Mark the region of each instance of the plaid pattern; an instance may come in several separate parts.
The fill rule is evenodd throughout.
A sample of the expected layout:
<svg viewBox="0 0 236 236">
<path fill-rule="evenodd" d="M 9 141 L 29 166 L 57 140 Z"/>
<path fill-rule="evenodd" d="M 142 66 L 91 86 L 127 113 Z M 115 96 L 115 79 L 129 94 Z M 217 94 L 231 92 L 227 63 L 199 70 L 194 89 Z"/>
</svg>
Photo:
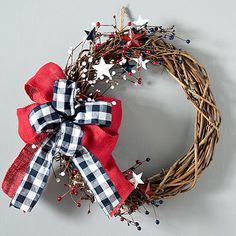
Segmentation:
<svg viewBox="0 0 236 236">
<path fill-rule="evenodd" d="M 90 189 L 93 193 L 98 203 L 106 214 L 109 215 L 109 213 L 114 207 L 118 205 L 121 200 L 121 198 L 118 192 L 101 164 L 94 155 L 92 155 L 84 146 L 80 146 L 76 155 L 72 158 L 73 162 L 80 172 L 83 177 L 86 181 Z"/>
<path fill-rule="evenodd" d="M 53 157 L 52 152 L 52 148 L 54 144 L 55 139 L 55 135 L 52 136 L 45 139 L 45 140 L 35 153 L 19 186 L 16 192 L 11 201 L 10 205 L 27 212 L 30 212 L 39 199 L 46 185 L 50 172 Z"/>
<path fill-rule="evenodd" d="M 29 115 L 29 120 L 32 127 L 37 133 L 45 132 L 49 132 L 54 129 L 58 127 L 58 126 L 62 121 L 62 119 L 59 114 L 52 106 L 51 102 L 47 102 L 32 109 L 32 110 Z"/>
<path fill-rule="evenodd" d="M 53 97 L 52 106 L 58 111 L 66 114 L 67 116 L 71 116 L 75 115 L 75 102 L 74 100 L 76 92 L 76 83 L 70 80 L 62 79 L 58 80 L 56 80 L 54 84 Z"/>
<path fill-rule="evenodd" d="M 75 122 L 79 124 L 98 124 L 106 126 L 110 126 L 112 117 L 111 113 L 112 111 L 112 107 L 111 103 L 109 103 L 102 101 L 97 101 L 95 102 L 83 102 L 77 105 L 76 107 L 76 111 L 77 115 L 75 117 Z"/>
<path fill-rule="evenodd" d="M 81 145 L 83 134 L 83 132 L 81 128 L 78 124 L 73 123 L 75 122 L 68 121 L 66 121 L 61 124 L 61 127 L 59 131 L 56 136 L 56 153 L 58 153 L 58 152 L 67 156 L 73 157 L 77 153 L 78 145 L 82 146 Z"/>
<path fill-rule="evenodd" d="M 70 81 L 63 80 L 55 81 L 54 88 L 54 93 L 53 102 L 40 105 L 33 109 L 29 116 L 30 122 L 35 131 L 38 133 L 45 131 L 56 131 L 46 138 L 34 155 L 24 177 L 11 202 L 14 207 L 30 212 L 40 197 L 47 182 L 49 176 L 53 158 L 58 152 L 70 157 L 73 162 L 78 169 L 90 188 L 99 204 L 107 215 L 120 202 L 121 198 L 118 192 L 101 164 L 93 154 L 89 152 L 86 148 L 82 146 L 82 142 L 83 132 L 79 124 L 85 124 L 110 125 L 111 121 L 111 104 L 109 103 L 100 101 L 96 102 L 84 102 L 75 107 L 74 104 L 75 83 Z M 62 104 L 62 100 L 68 105 Z"/>
</svg>

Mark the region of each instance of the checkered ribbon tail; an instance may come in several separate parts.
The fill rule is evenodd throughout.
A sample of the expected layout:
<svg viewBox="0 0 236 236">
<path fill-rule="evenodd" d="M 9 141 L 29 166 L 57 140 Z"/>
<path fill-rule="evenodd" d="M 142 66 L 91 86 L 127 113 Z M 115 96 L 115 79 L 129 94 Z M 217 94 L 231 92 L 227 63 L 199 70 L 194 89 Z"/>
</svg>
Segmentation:
<svg viewBox="0 0 236 236">
<path fill-rule="evenodd" d="M 116 206 L 120 203 L 121 198 L 117 190 L 98 159 L 88 150 L 82 144 L 83 132 L 80 126 L 82 124 L 92 124 L 108 126 L 111 124 L 111 104 L 103 101 L 88 102 L 84 102 L 76 105 L 74 101 L 76 86 L 75 82 L 62 79 L 55 81 L 54 90 L 53 101 L 45 103 L 34 108 L 29 115 L 29 119 L 32 127 L 37 133 L 46 132 L 50 133 L 35 153 L 21 182 L 14 196 L 11 201 L 11 205 L 24 211 L 31 211 L 39 199 L 46 185 L 50 172 L 54 156 L 58 153 L 68 156 L 80 172 L 99 204 L 107 215 Z"/>
</svg>

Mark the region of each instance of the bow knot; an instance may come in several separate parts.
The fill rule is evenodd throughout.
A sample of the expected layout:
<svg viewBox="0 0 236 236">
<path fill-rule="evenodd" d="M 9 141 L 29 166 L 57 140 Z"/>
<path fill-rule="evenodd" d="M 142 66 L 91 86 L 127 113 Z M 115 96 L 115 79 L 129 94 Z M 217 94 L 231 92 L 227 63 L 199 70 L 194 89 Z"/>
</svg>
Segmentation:
<svg viewBox="0 0 236 236">
<path fill-rule="evenodd" d="M 76 152 L 80 147 L 82 140 L 83 132 L 80 126 L 82 124 L 94 124 L 108 126 L 110 125 L 112 116 L 111 115 L 111 103 L 106 102 L 102 101 L 88 102 L 80 102 L 79 104 L 75 104 L 76 83 L 69 80 L 62 79 L 60 80 L 56 80 L 54 84 L 53 101 L 45 103 L 33 108 L 29 116 L 30 123 L 33 129 L 38 133 L 55 131 L 58 130 L 56 135 L 54 152 L 59 152 L 62 154 L 69 156 L 74 156 Z"/>
</svg>

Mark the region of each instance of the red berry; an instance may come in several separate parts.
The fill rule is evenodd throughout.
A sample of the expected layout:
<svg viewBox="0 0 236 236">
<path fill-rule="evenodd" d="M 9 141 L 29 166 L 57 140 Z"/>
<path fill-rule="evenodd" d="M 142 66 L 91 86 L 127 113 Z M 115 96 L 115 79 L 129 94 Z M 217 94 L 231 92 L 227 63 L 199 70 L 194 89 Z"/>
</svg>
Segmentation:
<svg viewBox="0 0 236 236">
<path fill-rule="evenodd" d="M 146 53 L 149 54 L 152 52 L 150 50 L 146 50 Z"/>
<path fill-rule="evenodd" d="M 130 71 L 129 73 L 128 71 L 128 75 L 131 76 L 134 74 Z"/>
<path fill-rule="evenodd" d="M 76 190 L 76 186 L 72 186 L 71 190 L 74 191 Z"/>
<path fill-rule="evenodd" d="M 132 171 L 130 169 L 128 172 L 128 175 L 132 175 Z"/>
<path fill-rule="evenodd" d="M 153 64 L 156 65 L 159 63 L 157 61 L 153 61 Z"/>
<path fill-rule="evenodd" d="M 140 77 L 138 80 L 138 84 L 142 84 L 142 79 Z"/>
<path fill-rule="evenodd" d="M 95 45 L 96 49 L 98 49 L 101 45 L 102 44 L 98 43 Z"/>
<path fill-rule="evenodd" d="M 96 22 L 96 26 L 99 27 L 101 26 L 101 23 L 100 22 Z"/>
<path fill-rule="evenodd" d="M 131 26 L 132 24 L 132 22 L 128 22 L 128 26 Z"/>
<path fill-rule="evenodd" d="M 73 169 L 72 173 L 73 171 L 73 175 L 74 173 L 75 175 L 79 172 L 78 171 L 77 169 Z"/>
<path fill-rule="evenodd" d="M 62 196 L 58 196 L 57 200 L 59 203 L 62 199 Z"/>
<path fill-rule="evenodd" d="M 112 34 L 109 34 L 109 38 L 114 38 L 114 33 L 110 33 Z"/>
<path fill-rule="evenodd" d="M 76 205 L 78 207 L 82 206 L 81 205 L 81 203 L 77 202 Z"/>
<path fill-rule="evenodd" d="M 139 160 L 136 160 L 136 164 L 141 164 L 143 163 Z"/>
<path fill-rule="evenodd" d="M 124 222 L 122 221 L 124 221 L 124 217 L 120 217 L 120 221 Z"/>
<path fill-rule="evenodd" d="M 116 63 L 119 64 L 121 60 L 119 58 L 118 60 L 117 58 Z"/>
</svg>

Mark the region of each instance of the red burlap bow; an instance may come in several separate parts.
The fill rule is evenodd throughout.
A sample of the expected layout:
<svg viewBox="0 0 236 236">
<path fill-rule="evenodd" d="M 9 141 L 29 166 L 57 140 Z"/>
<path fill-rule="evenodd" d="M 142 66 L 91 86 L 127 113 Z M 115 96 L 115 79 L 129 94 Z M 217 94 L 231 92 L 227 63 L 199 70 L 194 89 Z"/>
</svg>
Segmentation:
<svg viewBox="0 0 236 236">
<path fill-rule="evenodd" d="M 55 80 L 66 78 L 62 70 L 59 66 L 53 63 L 48 63 L 39 69 L 39 70 L 25 85 L 25 91 L 35 103 L 22 108 L 17 109 L 18 123 L 19 128 L 18 131 L 21 138 L 26 144 L 7 172 L 2 184 L 2 189 L 9 197 L 13 197 L 18 187 L 35 152 L 47 135 L 46 133 L 38 134 L 33 130 L 29 122 L 28 116 L 32 109 L 40 104 L 47 102 L 52 101 L 53 91 L 53 85 Z M 110 97 L 103 96 L 98 98 L 99 100 L 109 102 L 115 101 L 116 105 L 112 107 L 112 122 L 110 127 L 102 127 L 95 125 L 90 125 L 82 126 L 84 133 L 82 144 L 85 147 L 98 158 L 121 196 L 122 200 L 110 214 L 112 216 L 119 208 L 134 188 L 132 184 L 126 179 L 116 164 L 112 156 L 112 152 L 118 140 L 118 130 L 120 126 L 122 115 L 121 101 Z"/>
</svg>

